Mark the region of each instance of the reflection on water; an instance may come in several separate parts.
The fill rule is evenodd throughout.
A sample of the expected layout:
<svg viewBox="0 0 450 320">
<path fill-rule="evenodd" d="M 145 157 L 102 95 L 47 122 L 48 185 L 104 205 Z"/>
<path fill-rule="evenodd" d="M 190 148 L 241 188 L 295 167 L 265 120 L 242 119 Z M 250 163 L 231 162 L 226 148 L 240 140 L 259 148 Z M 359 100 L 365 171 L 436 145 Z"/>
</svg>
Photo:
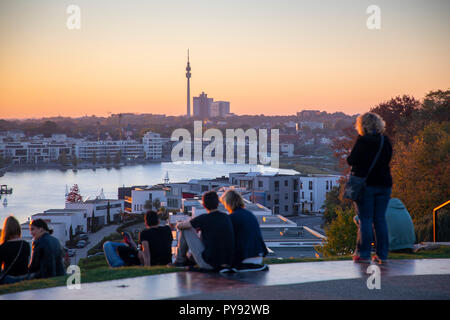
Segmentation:
<svg viewBox="0 0 450 320">
<path fill-rule="evenodd" d="M 17 217 L 20 222 L 25 222 L 30 215 L 49 209 L 64 208 L 66 185 L 70 188 L 73 184 L 77 183 L 84 199 L 88 196 L 94 197 L 100 194 L 102 187 L 105 197 L 110 198 L 117 198 L 117 188 L 121 186 L 142 185 L 162 183 L 167 170 L 171 182 L 182 182 L 196 178 L 211 178 L 226 175 L 231 172 L 267 170 L 264 167 L 253 165 L 222 164 L 180 164 L 168 162 L 169 163 L 155 163 L 117 168 L 112 168 L 68 170 L 31 170 L 19 172 L 7 172 L 0 180 L 0 184 L 6 184 L 14 189 L 12 195 L 2 195 L 0 207 L 0 224 L 4 218 L 11 214 Z M 7 207 L 3 206 L 3 201 L 7 197 Z"/>
</svg>

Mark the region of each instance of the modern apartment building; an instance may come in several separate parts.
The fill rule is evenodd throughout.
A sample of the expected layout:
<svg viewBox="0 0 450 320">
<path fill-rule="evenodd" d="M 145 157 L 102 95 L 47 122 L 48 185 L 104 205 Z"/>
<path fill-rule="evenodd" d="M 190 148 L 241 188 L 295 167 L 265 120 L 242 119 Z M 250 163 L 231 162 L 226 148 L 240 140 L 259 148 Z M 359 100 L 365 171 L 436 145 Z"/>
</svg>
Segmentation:
<svg viewBox="0 0 450 320">
<path fill-rule="evenodd" d="M 271 172 L 266 173 L 260 172 L 250 172 L 230 173 L 230 183 L 247 189 L 252 192 L 251 200 L 256 203 L 258 203 L 272 210 L 273 214 L 290 215 L 294 215 L 299 213 L 300 207 L 300 179 L 300 174 L 294 171 L 291 173 L 282 173 L 283 171 Z"/>
<path fill-rule="evenodd" d="M 0 143 L 0 156 L 5 159 L 9 159 L 13 164 L 42 163 L 56 162 L 63 153 L 69 158 L 73 155 L 73 149 L 71 143 L 57 142 L 7 142 L 5 143 Z"/>
<path fill-rule="evenodd" d="M 145 133 L 142 140 L 144 149 L 145 158 L 148 159 L 159 159 L 162 157 L 163 141 L 165 141 L 161 137 L 159 133 L 156 133 L 149 131 Z"/>
<path fill-rule="evenodd" d="M 120 199 L 93 199 L 91 200 L 87 200 L 80 202 L 65 202 L 65 209 L 81 209 L 86 210 L 87 216 L 87 225 L 91 225 L 93 220 L 97 226 L 105 225 L 108 220 L 107 215 L 109 206 L 110 221 L 120 221 L 120 215 L 124 210 L 124 201 Z"/>
<path fill-rule="evenodd" d="M 148 200 L 152 205 L 153 210 L 158 210 L 153 205 L 158 198 L 160 205 L 170 209 L 180 210 L 182 204 L 182 192 L 181 187 L 175 184 L 159 184 L 151 186 L 145 186 L 126 188 L 119 188 L 119 197 L 123 197 L 125 204 L 125 211 L 131 213 L 142 213 L 146 211 L 145 206 Z"/>
<path fill-rule="evenodd" d="M 300 176 L 300 192 L 301 212 L 309 211 L 310 212 L 321 212 L 323 211 L 322 207 L 324 204 L 326 197 L 326 193 L 330 191 L 333 187 L 338 186 L 338 180 L 342 177 L 338 175 L 324 175 L 314 174 L 316 175 Z"/>
<path fill-rule="evenodd" d="M 120 152 L 121 157 L 128 159 L 133 159 L 144 158 L 144 145 L 134 140 L 120 140 L 116 141 L 85 141 L 77 143 L 74 147 L 74 153 L 76 157 L 83 160 L 100 159 L 104 159 L 108 157 L 113 158 Z"/>
<path fill-rule="evenodd" d="M 242 172 L 240 173 L 230 173 L 230 182 L 233 184 L 251 191 L 252 195 L 250 199 L 255 202 L 272 209 L 274 214 L 289 215 L 295 215 L 304 212 L 321 212 L 327 192 L 331 191 L 332 187 L 338 185 L 339 175 L 310 175 L 306 176 L 299 173 L 295 174 L 270 173 L 252 172 Z"/>
</svg>

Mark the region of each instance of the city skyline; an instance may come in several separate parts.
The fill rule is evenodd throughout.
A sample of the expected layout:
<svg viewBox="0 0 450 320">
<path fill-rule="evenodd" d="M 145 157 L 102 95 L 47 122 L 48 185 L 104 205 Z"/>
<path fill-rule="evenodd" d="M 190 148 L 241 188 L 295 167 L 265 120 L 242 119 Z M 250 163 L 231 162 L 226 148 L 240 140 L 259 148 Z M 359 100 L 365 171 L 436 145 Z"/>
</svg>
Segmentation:
<svg viewBox="0 0 450 320">
<path fill-rule="evenodd" d="M 0 6 L 0 43 L 4 49 L 0 52 L 0 119 L 37 118 L 59 116 L 75 117 L 89 115 L 105 116 L 121 113 L 147 113 L 186 116 L 186 47 L 191 51 L 190 62 L 196 71 L 190 82 L 191 97 L 204 92 L 232 103 L 234 114 L 294 115 L 299 110 L 309 109 L 350 114 L 363 113 L 376 105 L 393 97 L 406 94 L 421 100 L 429 91 L 448 88 L 450 81 L 449 42 L 443 40 L 448 37 L 450 4 L 444 1 L 435 1 L 425 4 L 420 1 L 378 1 L 382 22 L 380 30 L 369 30 L 366 25 L 368 1 L 342 1 L 339 5 L 332 1 L 323 1 L 320 5 L 312 1 L 246 2 L 238 7 L 235 1 L 224 3 L 200 1 L 176 2 L 176 8 L 166 4 L 150 4 L 143 1 L 133 1 L 127 4 L 116 1 L 99 1 L 53 2 L 45 0 L 35 3 L 6 0 Z M 68 30 L 66 8 L 71 4 L 79 5 L 81 12 L 81 30 Z"/>
</svg>

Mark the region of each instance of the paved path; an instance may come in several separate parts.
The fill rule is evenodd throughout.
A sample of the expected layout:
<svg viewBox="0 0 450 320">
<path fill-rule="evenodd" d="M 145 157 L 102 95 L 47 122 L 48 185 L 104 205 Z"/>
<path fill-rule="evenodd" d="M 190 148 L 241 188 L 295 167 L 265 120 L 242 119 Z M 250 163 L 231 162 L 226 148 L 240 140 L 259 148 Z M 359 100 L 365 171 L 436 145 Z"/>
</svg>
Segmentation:
<svg viewBox="0 0 450 320">
<path fill-rule="evenodd" d="M 351 261 L 341 261 L 297 263 L 270 265 L 270 271 L 221 275 L 216 273 L 182 272 L 86 284 L 82 284 L 80 290 L 70 290 L 65 287 L 61 287 L 28 291 L 0 296 L 0 299 L 17 299 L 48 300 L 59 299 L 68 300 L 89 299 L 93 300 L 106 299 L 201 299 L 205 300 L 214 299 L 359 299 L 450 299 L 450 259 L 425 259 L 423 260 L 390 260 L 387 264 L 380 267 L 381 275 L 381 289 L 369 290 L 367 286 L 368 277 L 366 264 L 355 264 Z"/>
<path fill-rule="evenodd" d="M 99 243 L 104 237 L 109 235 L 114 232 L 115 232 L 119 225 L 110 225 L 102 228 L 102 229 L 95 233 L 89 233 L 89 242 L 86 247 L 78 249 L 75 249 L 75 256 L 71 257 L 71 264 L 73 264 L 77 265 L 79 261 L 81 258 L 85 258 L 87 255 L 88 250 L 90 249 Z"/>
</svg>

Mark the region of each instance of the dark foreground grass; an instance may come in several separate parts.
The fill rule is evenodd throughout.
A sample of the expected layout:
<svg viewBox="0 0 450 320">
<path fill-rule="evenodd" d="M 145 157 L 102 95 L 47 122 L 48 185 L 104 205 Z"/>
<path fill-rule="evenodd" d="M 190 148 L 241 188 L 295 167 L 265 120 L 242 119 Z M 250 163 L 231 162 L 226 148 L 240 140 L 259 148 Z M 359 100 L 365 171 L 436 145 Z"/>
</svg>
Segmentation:
<svg viewBox="0 0 450 320">
<path fill-rule="evenodd" d="M 114 268 L 110 268 L 107 264 L 103 256 L 90 257 L 92 258 L 81 259 L 79 264 L 81 271 L 81 283 L 88 283 L 105 281 L 167 273 L 181 271 L 178 268 L 163 266 L 141 267 L 141 266 Z M 29 290 L 41 289 L 61 286 L 65 286 L 69 276 L 63 276 L 47 279 L 39 279 L 8 285 L 4 285 L 0 286 L 0 295 L 5 294 Z M 416 253 L 409 254 L 389 253 L 389 259 L 422 259 L 445 258 L 450 258 L 450 247 L 442 246 L 433 250 L 420 251 Z M 290 258 L 286 259 L 270 258 L 265 258 L 264 263 L 269 264 L 289 263 L 300 262 L 337 261 L 344 260 L 352 260 L 351 255 L 345 256 L 338 256 L 318 258 Z"/>
</svg>

